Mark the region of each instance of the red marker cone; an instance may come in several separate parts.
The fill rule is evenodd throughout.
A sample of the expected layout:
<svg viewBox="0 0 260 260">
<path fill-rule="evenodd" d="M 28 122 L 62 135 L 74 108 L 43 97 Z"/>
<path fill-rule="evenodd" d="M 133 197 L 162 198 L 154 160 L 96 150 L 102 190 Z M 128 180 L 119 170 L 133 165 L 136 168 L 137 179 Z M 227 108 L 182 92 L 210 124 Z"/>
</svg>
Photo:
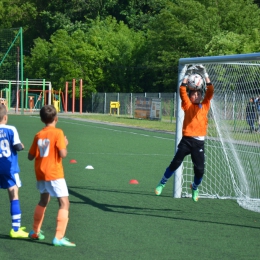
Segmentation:
<svg viewBox="0 0 260 260">
<path fill-rule="evenodd" d="M 139 184 L 139 182 L 137 180 L 133 179 L 129 181 L 129 184 Z"/>
<path fill-rule="evenodd" d="M 73 159 L 72 160 L 71 158 L 70 163 L 73 164 L 77 163 L 77 161 Z"/>
</svg>

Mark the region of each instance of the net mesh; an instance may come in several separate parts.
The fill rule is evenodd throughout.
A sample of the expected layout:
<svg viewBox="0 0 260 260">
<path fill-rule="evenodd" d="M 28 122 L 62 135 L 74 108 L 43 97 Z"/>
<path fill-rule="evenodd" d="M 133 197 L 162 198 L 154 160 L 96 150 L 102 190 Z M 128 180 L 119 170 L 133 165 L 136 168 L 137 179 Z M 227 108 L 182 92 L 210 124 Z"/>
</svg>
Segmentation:
<svg viewBox="0 0 260 260">
<path fill-rule="evenodd" d="M 17 74 L 17 49 L 18 47 L 19 49 L 20 45 L 19 39 L 13 43 L 14 40 L 19 30 L 20 29 L 2 29 L 4 30 L 0 30 L 0 65 L 1 63 L 0 70 L 0 79 L 16 80 Z"/>
<path fill-rule="evenodd" d="M 22 78 L 22 65 L 20 61 L 23 57 L 21 55 L 21 47 L 22 43 L 21 38 L 21 28 L 13 28 L 9 29 L 1 29 L 0 32 L 0 98 L 10 99 L 9 106 L 15 106 L 17 97 L 16 99 L 17 91 L 15 85 L 10 86 L 4 82 L 8 81 L 16 81 Z"/>
</svg>

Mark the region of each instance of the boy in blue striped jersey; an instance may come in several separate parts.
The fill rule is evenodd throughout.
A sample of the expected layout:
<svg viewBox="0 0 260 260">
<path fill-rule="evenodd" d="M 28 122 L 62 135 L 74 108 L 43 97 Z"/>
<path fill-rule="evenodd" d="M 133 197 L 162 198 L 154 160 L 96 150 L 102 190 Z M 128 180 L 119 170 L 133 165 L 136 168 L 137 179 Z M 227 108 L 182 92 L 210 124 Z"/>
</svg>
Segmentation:
<svg viewBox="0 0 260 260">
<path fill-rule="evenodd" d="M 18 163 L 18 156 L 17 152 L 23 150 L 24 147 L 19 138 L 17 130 L 14 126 L 7 125 L 8 118 L 7 114 L 7 110 L 4 105 L 0 105 L 0 189 L 7 189 L 9 197 L 10 203 L 10 211 L 12 222 L 12 228 L 10 232 L 10 237 L 15 238 L 28 238 L 28 233 L 24 231 L 25 227 L 21 227 L 21 212 L 19 199 L 18 192 L 19 187 L 21 187 L 21 182 L 19 176 L 20 169 Z"/>
</svg>

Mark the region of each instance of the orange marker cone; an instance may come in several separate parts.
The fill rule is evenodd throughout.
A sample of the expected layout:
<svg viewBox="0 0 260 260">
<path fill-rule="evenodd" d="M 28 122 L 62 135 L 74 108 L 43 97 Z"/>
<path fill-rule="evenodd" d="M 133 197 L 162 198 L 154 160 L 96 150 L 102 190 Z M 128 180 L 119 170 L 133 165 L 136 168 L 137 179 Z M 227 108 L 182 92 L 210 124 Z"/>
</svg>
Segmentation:
<svg viewBox="0 0 260 260">
<path fill-rule="evenodd" d="M 139 184 L 139 182 L 137 180 L 133 179 L 129 181 L 129 184 Z"/>
<path fill-rule="evenodd" d="M 77 163 L 77 161 L 73 159 L 72 160 L 71 158 L 70 163 L 73 164 Z"/>
</svg>

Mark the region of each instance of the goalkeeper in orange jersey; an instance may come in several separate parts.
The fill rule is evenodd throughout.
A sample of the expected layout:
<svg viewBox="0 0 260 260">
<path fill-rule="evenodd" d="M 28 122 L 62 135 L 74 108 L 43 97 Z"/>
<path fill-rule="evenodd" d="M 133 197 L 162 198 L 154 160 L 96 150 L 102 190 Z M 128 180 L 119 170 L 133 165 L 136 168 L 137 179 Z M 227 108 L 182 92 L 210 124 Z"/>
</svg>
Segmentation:
<svg viewBox="0 0 260 260">
<path fill-rule="evenodd" d="M 182 101 L 181 106 L 184 112 L 184 118 L 182 130 L 182 138 L 180 142 L 176 153 L 169 166 L 167 167 L 161 180 L 155 189 L 155 194 L 160 195 L 168 180 L 174 173 L 182 163 L 185 157 L 190 153 L 194 168 L 194 182 L 190 185 L 192 192 L 192 197 L 193 201 L 197 202 L 199 193 L 198 186 L 201 184 L 204 173 L 205 165 L 205 161 L 204 142 L 207 131 L 208 120 L 207 115 L 210 109 L 210 101 L 213 97 L 214 88 L 204 66 L 200 65 L 195 65 L 187 69 L 187 70 L 180 87 L 180 97 Z M 206 90 L 204 99 L 202 95 L 203 78 L 205 79 L 206 85 Z M 189 92 L 187 93 L 187 88 L 188 86 Z"/>
<path fill-rule="evenodd" d="M 59 208 L 57 216 L 56 233 L 53 242 L 53 246 L 58 246 L 75 247 L 76 245 L 68 240 L 65 236 L 65 232 L 67 227 L 70 203 L 68 198 L 69 194 L 66 182 L 64 178 L 64 172 L 62 162 L 62 158 L 65 158 L 67 154 L 67 149 L 68 141 L 61 129 L 56 128 L 56 124 L 58 120 L 57 112 L 54 106 L 50 105 L 47 105 L 41 108 L 40 113 L 41 120 L 45 125 L 45 127 L 35 135 L 34 139 L 28 154 L 28 159 L 31 160 L 35 159 L 35 171 L 37 182 L 37 188 L 40 193 L 40 200 L 35 209 L 34 214 L 34 219 L 33 228 L 29 235 L 30 238 L 34 240 L 42 240 L 46 237 L 42 234 L 41 228 L 46 208 L 50 200 L 50 196 L 58 198 Z"/>
</svg>

